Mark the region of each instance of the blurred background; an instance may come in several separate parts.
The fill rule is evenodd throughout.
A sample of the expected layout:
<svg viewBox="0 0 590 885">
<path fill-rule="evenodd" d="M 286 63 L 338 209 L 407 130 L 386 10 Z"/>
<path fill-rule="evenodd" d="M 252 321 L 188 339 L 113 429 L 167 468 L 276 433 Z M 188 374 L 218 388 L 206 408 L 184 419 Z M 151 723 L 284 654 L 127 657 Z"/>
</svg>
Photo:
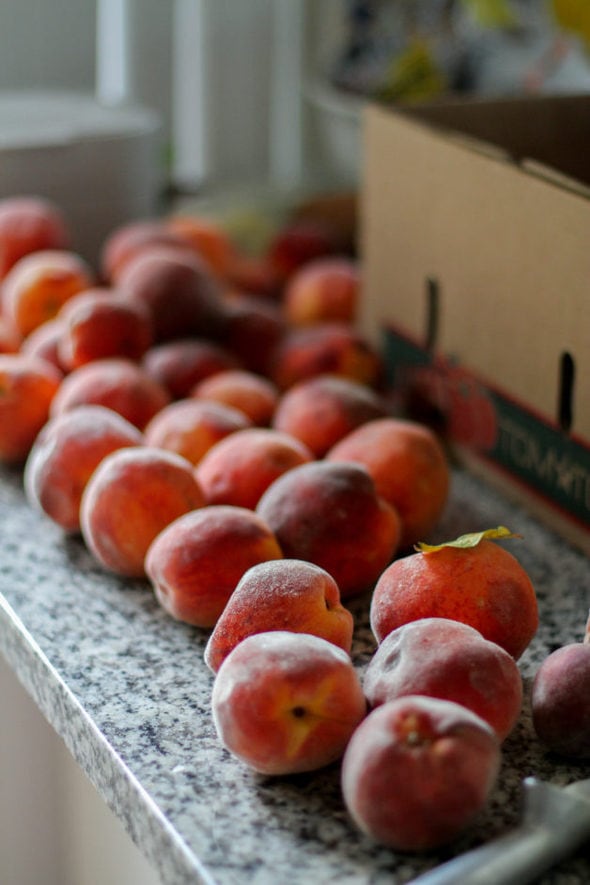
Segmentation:
<svg viewBox="0 0 590 885">
<path fill-rule="evenodd" d="M 0 197 L 35 192 L 56 200 L 73 220 L 80 250 L 93 257 L 105 233 L 121 222 L 177 206 L 241 207 L 255 215 L 279 204 L 323 192 L 355 191 L 362 181 L 362 109 L 366 102 L 436 101 L 442 97 L 515 95 L 589 90 L 590 2 L 584 0 L 219 0 L 4 0 L 0 5 Z M 149 885 L 157 879 L 9 670 L 0 661 L 0 881 L 9 885 Z"/>
</svg>

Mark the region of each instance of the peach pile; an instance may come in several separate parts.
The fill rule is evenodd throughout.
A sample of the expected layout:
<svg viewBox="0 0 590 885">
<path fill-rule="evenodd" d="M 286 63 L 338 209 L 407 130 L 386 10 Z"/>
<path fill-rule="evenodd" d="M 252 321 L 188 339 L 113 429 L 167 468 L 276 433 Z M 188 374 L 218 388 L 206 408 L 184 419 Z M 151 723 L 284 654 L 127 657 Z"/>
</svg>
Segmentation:
<svg viewBox="0 0 590 885">
<path fill-rule="evenodd" d="M 339 764 L 344 805 L 353 823 L 380 843 L 402 850 L 425 850 L 455 838 L 487 801 L 498 771 L 500 747 L 521 713 L 522 685 L 517 661 L 538 629 L 535 588 L 517 559 L 499 544 L 506 533 L 484 532 L 467 542 L 429 546 L 451 492 L 450 462 L 433 430 L 394 414 L 381 356 L 354 326 L 362 284 L 356 259 L 339 251 L 341 233 L 306 219 L 288 221 L 255 255 L 243 250 L 220 225 L 199 217 L 140 219 L 111 232 L 95 270 L 70 249 L 59 211 L 46 204 L 0 202 L 0 461 L 21 470 L 29 504 L 67 533 L 75 533 L 102 569 L 143 583 L 169 617 L 208 634 L 204 662 L 213 680 L 211 701 L 214 723 L 224 747 L 252 770 L 278 776 Z M 535 703 L 538 734 L 549 742 L 557 694 L 544 701 L 543 685 L 561 684 L 563 665 L 558 661 L 540 673 Z M 355 612 L 364 605 L 377 644 L 363 676 L 354 658 Z M 587 743 L 587 721 L 579 730 Z"/>
</svg>

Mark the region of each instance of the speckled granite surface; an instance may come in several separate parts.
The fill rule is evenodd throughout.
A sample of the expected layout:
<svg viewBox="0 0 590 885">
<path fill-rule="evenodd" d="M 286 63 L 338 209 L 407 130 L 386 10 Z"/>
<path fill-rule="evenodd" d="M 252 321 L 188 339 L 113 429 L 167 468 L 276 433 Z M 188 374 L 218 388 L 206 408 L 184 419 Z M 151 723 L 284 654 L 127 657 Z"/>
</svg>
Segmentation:
<svg viewBox="0 0 590 885">
<path fill-rule="evenodd" d="M 364 885 L 403 883 L 450 856 L 506 831 L 519 820 L 522 777 L 534 775 L 559 783 L 590 776 L 590 766 L 563 764 L 547 755 L 534 738 L 526 705 L 517 727 L 504 746 L 502 773 L 491 803 L 474 828 L 448 850 L 429 856 L 397 856 L 358 834 L 350 824 L 340 798 L 337 766 L 310 775 L 273 779 L 257 776 L 229 757 L 216 740 L 208 706 L 213 678 L 201 659 L 208 634 L 172 621 L 159 607 L 146 583 L 121 581 L 100 570 L 77 538 L 68 538 L 24 502 L 19 472 L 0 471 L 0 649 L 95 785 L 166 883 L 266 883 Z M 525 537 L 508 543 L 530 574 L 537 590 L 542 624 L 537 636 L 519 663 L 527 686 L 540 660 L 557 645 L 580 639 L 590 601 L 590 571 L 588 559 L 474 478 L 458 471 L 454 476 L 451 500 L 438 534 L 442 539 L 504 523 Z M 543 878 L 544 885 L 590 882 L 590 846 Z M 374 647 L 368 624 L 368 597 L 349 603 L 357 621 L 353 656 L 361 671 Z"/>
</svg>

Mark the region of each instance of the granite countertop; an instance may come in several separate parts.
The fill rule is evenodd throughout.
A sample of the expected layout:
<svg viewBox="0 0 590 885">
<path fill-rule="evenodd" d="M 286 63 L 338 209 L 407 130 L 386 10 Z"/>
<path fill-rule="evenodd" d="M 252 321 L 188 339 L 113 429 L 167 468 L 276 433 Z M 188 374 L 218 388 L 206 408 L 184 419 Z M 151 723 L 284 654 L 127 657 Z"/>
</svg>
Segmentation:
<svg viewBox="0 0 590 885">
<path fill-rule="evenodd" d="M 102 571 L 77 537 L 68 537 L 25 503 L 20 472 L 0 469 L 0 650 L 113 811 L 120 817 L 134 841 L 158 871 L 164 885 L 183 883 L 302 883 L 352 885 L 404 883 L 446 858 L 506 831 L 520 819 L 521 779 L 532 774 L 559 784 L 590 775 L 590 765 L 565 764 L 547 754 L 534 737 L 527 702 L 515 731 L 504 744 L 502 773 L 490 803 L 475 826 L 447 850 L 426 856 L 394 854 L 359 834 L 349 822 L 340 797 L 339 771 L 336 765 L 315 773 L 274 779 L 257 775 L 229 756 L 217 740 L 210 715 L 211 676 L 202 659 L 208 633 L 173 621 L 159 606 L 147 582 L 121 580 Z M 525 680 L 525 695 L 538 663 L 557 645 L 580 640 L 590 601 L 590 572 L 587 558 L 473 476 L 455 471 L 450 502 L 439 529 L 440 539 L 503 524 L 525 537 L 507 543 L 529 573 L 538 592 L 541 620 L 539 632 L 519 663 Z M 360 672 L 375 647 L 368 625 L 367 595 L 348 603 L 357 621 L 353 655 Z M 590 882 L 590 846 L 542 878 L 544 884 Z"/>
</svg>

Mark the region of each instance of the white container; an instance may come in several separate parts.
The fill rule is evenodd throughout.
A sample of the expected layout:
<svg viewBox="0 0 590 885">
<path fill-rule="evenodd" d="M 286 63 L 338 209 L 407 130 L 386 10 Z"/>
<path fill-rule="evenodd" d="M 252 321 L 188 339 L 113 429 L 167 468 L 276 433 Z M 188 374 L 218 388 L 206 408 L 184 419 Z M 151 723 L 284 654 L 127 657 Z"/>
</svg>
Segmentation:
<svg viewBox="0 0 590 885">
<path fill-rule="evenodd" d="M 110 107 L 99 104 L 93 96 L 74 92 L 15 91 L 0 93 L 0 196 L 39 195 L 55 201 L 65 214 L 72 232 L 74 249 L 95 265 L 103 239 L 114 227 L 132 219 L 152 216 L 157 212 L 164 179 L 160 145 L 160 120 L 154 112 L 137 106 Z"/>
</svg>

